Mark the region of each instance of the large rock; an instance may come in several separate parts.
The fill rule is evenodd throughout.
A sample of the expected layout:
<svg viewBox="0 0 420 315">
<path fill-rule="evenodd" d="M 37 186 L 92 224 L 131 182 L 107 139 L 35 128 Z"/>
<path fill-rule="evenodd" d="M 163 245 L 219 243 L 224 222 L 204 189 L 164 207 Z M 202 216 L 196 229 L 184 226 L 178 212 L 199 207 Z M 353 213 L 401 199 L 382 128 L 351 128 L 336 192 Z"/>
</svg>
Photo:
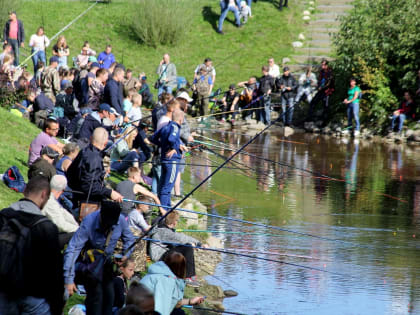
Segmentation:
<svg viewBox="0 0 420 315">
<path fill-rule="evenodd" d="M 236 291 L 232 290 L 225 290 L 224 293 L 225 296 L 228 297 L 233 297 L 238 295 L 238 293 Z"/>
</svg>

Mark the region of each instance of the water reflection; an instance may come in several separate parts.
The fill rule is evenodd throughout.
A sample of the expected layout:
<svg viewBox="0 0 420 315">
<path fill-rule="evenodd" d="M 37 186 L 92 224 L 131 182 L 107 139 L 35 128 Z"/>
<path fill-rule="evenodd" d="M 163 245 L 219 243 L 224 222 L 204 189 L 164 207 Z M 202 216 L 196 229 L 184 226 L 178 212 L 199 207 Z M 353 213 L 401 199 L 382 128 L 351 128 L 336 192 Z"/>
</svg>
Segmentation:
<svg viewBox="0 0 420 315">
<path fill-rule="evenodd" d="M 226 248 L 236 248 L 259 256 L 350 275 L 348 278 L 283 264 L 225 255 L 216 272 L 216 276 L 223 279 L 225 284 L 209 277 L 209 281 L 226 286 L 226 282 L 239 292 L 239 297 L 225 300 L 226 309 L 253 314 L 420 314 L 420 246 L 418 242 L 420 223 L 420 150 L 405 146 L 388 146 L 376 143 L 357 141 L 342 142 L 317 135 L 296 135 L 288 138 L 266 133 L 246 149 L 251 155 L 242 154 L 235 158 L 236 164 L 228 164 L 244 170 L 225 169 L 218 174 L 195 196 L 212 207 L 209 211 L 227 216 L 280 226 L 286 229 L 350 242 L 332 242 L 299 235 L 213 219 L 208 222 L 208 229 L 224 232 L 242 232 L 255 234 L 217 234 L 224 240 Z M 247 136 L 216 132 L 208 135 L 221 142 L 215 144 L 226 148 L 212 148 L 218 155 L 230 156 L 232 148 L 237 148 L 248 140 Z M 221 164 L 222 158 L 206 151 L 193 156 L 194 163 L 208 165 Z M 191 167 L 188 172 L 192 187 L 212 171 L 209 167 Z M 270 236 L 270 232 L 281 237 Z"/>
</svg>

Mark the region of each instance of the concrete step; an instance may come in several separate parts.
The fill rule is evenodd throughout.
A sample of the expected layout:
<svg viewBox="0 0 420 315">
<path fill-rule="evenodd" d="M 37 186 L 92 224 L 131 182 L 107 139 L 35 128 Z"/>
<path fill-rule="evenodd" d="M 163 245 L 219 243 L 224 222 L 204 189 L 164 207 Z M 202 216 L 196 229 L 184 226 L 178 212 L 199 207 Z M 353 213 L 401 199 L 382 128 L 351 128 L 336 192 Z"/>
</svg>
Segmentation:
<svg viewBox="0 0 420 315">
<path fill-rule="evenodd" d="M 313 39 L 307 42 L 308 46 L 313 47 L 331 47 L 332 45 L 332 41 L 329 39 Z"/>
<path fill-rule="evenodd" d="M 344 13 L 352 9 L 353 7 L 353 5 L 349 4 L 339 4 L 333 5 L 325 4 L 321 4 L 316 6 L 316 9 L 323 12 L 331 12 Z"/>
<path fill-rule="evenodd" d="M 297 79 L 300 74 L 305 72 L 307 67 L 311 65 L 312 64 L 304 63 L 300 63 L 296 64 L 293 64 L 287 65 L 290 69 L 290 70 Z"/>
<path fill-rule="evenodd" d="M 337 26 L 330 26 L 326 25 L 328 26 L 313 26 L 308 28 L 308 32 L 312 33 L 313 34 L 324 34 L 335 33 L 339 30 Z"/>
<path fill-rule="evenodd" d="M 298 49 L 297 51 L 302 52 L 302 53 L 307 55 L 309 54 L 317 56 L 320 55 L 329 55 L 333 52 L 333 48 L 331 47 L 312 47 L 308 46 L 310 47 L 303 47 Z"/>
<path fill-rule="evenodd" d="M 317 56 L 310 55 L 312 56 L 304 55 L 291 55 L 292 59 L 297 63 L 314 64 L 320 63 L 321 61 L 325 59 L 328 60 L 333 60 L 333 58 L 329 56 L 321 55 L 315 55 Z"/>
<path fill-rule="evenodd" d="M 351 0 L 317 0 L 316 3 L 318 5 L 351 5 L 353 1 Z"/>
<path fill-rule="evenodd" d="M 322 13 L 318 13 L 313 16 L 316 19 L 329 19 L 336 20 L 338 17 L 346 15 L 349 15 L 343 12 L 339 13 L 335 12 L 324 12 Z"/>
<path fill-rule="evenodd" d="M 308 39 L 312 40 L 313 41 L 331 41 L 332 36 L 327 32 L 322 32 L 324 33 L 318 32 L 313 32 L 309 31 L 307 34 Z"/>
<path fill-rule="evenodd" d="M 340 24 L 340 22 L 338 20 L 334 19 L 317 19 L 309 22 L 309 25 L 314 26 L 320 27 L 321 26 L 334 26 L 338 27 Z"/>
</svg>

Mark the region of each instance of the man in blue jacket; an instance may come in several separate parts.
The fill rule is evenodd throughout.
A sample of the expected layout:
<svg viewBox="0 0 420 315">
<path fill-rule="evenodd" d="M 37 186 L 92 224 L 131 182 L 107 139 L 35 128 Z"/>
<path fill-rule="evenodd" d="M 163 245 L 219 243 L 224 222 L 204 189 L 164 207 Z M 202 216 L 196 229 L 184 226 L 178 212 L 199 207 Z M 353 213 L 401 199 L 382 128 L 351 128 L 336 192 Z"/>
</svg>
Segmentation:
<svg viewBox="0 0 420 315">
<path fill-rule="evenodd" d="M 112 76 L 107 82 L 104 91 L 104 102 L 108 104 L 116 110 L 118 114 L 123 114 L 123 104 L 124 98 L 123 93 L 123 89 L 122 85 L 125 78 L 125 73 L 123 68 L 117 67 L 114 71 Z"/>
<path fill-rule="evenodd" d="M 105 118 L 110 118 L 112 114 L 118 116 L 114 109 L 111 108 L 109 104 L 102 103 L 99 107 L 99 111 L 95 111 L 89 114 L 85 119 L 81 127 L 78 135 L 74 135 L 79 139 L 86 139 L 89 141 L 93 132 L 96 128 L 101 127 L 109 131 L 112 131 L 113 126 L 104 126 L 102 120 Z"/>
<path fill-rule="evenodd" d="M 14 65 L 17 66 L 19 65 L 19 46 L 24 47 L 25 35 L 24 31 L 24 27 L 22 21 L 17 19 L 16 11 L 11 11 L 13 12 L 9 12 L 9 19 L 6 23 L 3 31 L 4 45 L 10 44 L 12 46 L 14 54 Z"/>
<path fill-rule="evenodd" d="M 111 315 L 114 298 L 113 275 L 113 268 L 112 257 L 118 241 L 121 237 L 123 244 L 123 253 L 135 242 L 135 238 L 132 233 L 125 218 L 120 214 L 121 208 L 119 204 L 112 202 L 106 201 L 101 203 L 101 210 L 92 213 L 83 220 L 79 228 L 75 233 L 69 243 L 64 255 L 64 276 L 65 284 L 68 294 L 71 295 L 76 291 L 75 279 L 84 285 L 87 293 L 85 302 L 87 315 Z M 123 262 L 131 253 L 134 247 L 122 258 Z M 93 263 L 91 257 L 95 257 Z M 96 267 L 92 268 L 95 263 L 96 261 Z M 103 258 L 103 263 L 99 263 Z"/>
<path fill-rule="evenodd" d="M 158 196 L 162 205 L 171 207 L 171 191 L 174 186 L 178 171 L 178 167 L 182 156 L 182 151 L 184 152 L 188 151 L 187 147 L 181 144 L 180 133 L 181 125 L 184 119 L 184 113 L 180 110 L 175 110 L 172 115 L 172 120 L 165 126 L 157 131 L 152 138 L 152 142 L 161 148 L 161 152 L 162 174 L 158 186 Z"/>
</svg>

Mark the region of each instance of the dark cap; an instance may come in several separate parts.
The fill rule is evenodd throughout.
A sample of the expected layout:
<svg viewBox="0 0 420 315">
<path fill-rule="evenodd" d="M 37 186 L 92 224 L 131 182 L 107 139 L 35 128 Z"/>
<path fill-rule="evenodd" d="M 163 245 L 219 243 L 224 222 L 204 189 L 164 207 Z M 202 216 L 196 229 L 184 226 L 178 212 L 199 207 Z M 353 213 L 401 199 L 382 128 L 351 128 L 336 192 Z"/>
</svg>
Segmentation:
<svg viewBox="0 0 420 315">
<path fill-rule="evenodd" d="M 285 66 L 283 69 L 283 72 L 289 71 L 290 70 L 289 67 Z"/>
<path fill-rule="evenodd" d="M 111 201 L 102 201 L 101 203 L 100 218 L 100 224 L 102 229 L 106 231 L 108 231 L 114 225 L 118 224 L 119 217 L 121 212 L 121 207 L 118 203 Z"/>
<path fill-rule="evenodd" d="M 88 107 L 85 107 L 80 109 L 80 113 L 81 115 L 88 114 L 92 113 L 92 109 Z"/>
<path fill-rule="evenodd" d="M 50 158 L 54 159 L 58 157 L 59 155 L 59 153 L 50 147 L 48 146 L 44 146 L 46 147 L 43 147 L 40 153 L 41 157 L 42 155 L 46 155 Z"/>
<path fill-rule="evenodd" d="M 105 111 L 103 110 L 110 112 L 111 110 L 111 108 L 109 104 L 103 103 L 101 105 L 100 103 L 99 110 L 101 111 Z"/>
<path fill-rule="evenodd" d="M 59 62 L 59 58 L 56 56 L 52 56 L 49 60 L 49 62 L 50 64 L 54 62 L 58 62 L 57 63 Z"/>
<path fill-rule="evenodd" d="M 235 89 L 236 88 L 235 84 L 230 84 L 229 87 L 229 89 Z"/>
<path fill-rule="evenodd" d="M 101 68 L 100 67 L 99 63 L 95 62 L 93 62 L 90 67 L 91 69 L 95 67 L 97 68 Z"/>
</svg>

